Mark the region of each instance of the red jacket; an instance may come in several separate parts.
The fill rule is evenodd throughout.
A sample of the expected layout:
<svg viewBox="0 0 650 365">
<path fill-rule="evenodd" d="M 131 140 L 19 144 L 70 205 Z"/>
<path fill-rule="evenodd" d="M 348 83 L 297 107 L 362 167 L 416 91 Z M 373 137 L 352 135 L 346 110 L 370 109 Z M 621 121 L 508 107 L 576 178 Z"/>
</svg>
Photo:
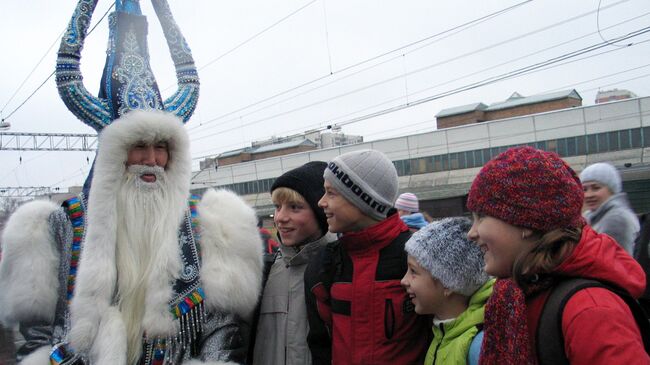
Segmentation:
<svg viewBox="0 0 650 365">
<path fill-rule="evenodd" d="M 314 364 L 384 364 L 421 364 L 429 342 L 429 325 L 426 320 L 415 313 L 408 297 L 400 282 L 407 269 L 404 244 L 410 235 L 408 228 L 395 213 L 383 221 L 362 231 L 344 234 L 337 243 L 331 244 L 324 249 L 319 260 L 310 262 L 305 274 L 305 283 L 310 329 L 308 340 Z"/>
<path fill-rule="evenodd" d="M 618 295 L 604 288 L 588 288 L 577 291 L 566 304 L 562 319 L 562 331 L 564 335 L 564 345 L 567 358 L 572 365 L 620 364 L 624 365 L 639 364 L 650 364 L 650 359 L 645 351 L 637 325 L 628 306 Z M 646 278 L 644 272 L 634 259 L 609 236 L 597 233 L 589 226 L 585 226 L 579 243 L 567 259 L 556 269 L 557 273 L 569 276 L 590 278 L 613 284 L 629 292 L 633 297 L 638 298 L 645 291 Z M 527 300 L 528 326 L 532 343 L 535 343 L 538 322 L 544 303 L 549 295 L 548 291 Z"/>
</svg>

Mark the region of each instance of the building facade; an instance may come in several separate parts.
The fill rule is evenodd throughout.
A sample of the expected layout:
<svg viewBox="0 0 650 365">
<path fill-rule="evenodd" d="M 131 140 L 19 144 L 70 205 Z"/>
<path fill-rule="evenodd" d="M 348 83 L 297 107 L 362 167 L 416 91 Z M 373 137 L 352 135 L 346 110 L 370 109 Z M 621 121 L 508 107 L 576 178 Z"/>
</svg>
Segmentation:
<svg viewBox="0 0 650 365">
<path fill-rule="evenodd" d="M 285 172 L 307 162 L 316 160 L 327 161 L 340 154 L 359 149 L 374 149 L 384 152 L 393 162 L 398 172 L 400 192 L 411 191 L 419 197 L 421 208 L 434 217 L 440 217 L 465 214 L 466 195 L 475 176 L 485 163 L 498 154 L 513 146 L 527 145 L 559 153 L 578 173 L 589 164 L 604 161 L 611 162 L 620 169 L 633 208 L 638 212 L 650 212 L 650 96 L 603 104 L 572 108 L 438 130 L 430 132 L 327 149 L 322 149 L 241 163 L 198 172 L 193 179 L 194 192 L 200 193 L 209 186 L 231 189 L 244 197 L 262 215 L 272 214 L 273 210 L 269 190 L 275 178 Z"/>
</svg>

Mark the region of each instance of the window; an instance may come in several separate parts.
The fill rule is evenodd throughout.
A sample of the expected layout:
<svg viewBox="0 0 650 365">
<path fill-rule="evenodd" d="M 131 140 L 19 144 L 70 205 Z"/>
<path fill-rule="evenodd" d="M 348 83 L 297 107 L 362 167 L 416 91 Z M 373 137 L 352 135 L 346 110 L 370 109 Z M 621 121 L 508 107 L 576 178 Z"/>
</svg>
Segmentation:
<svg viewBox="0 0 650 365">
<path fill-rule="evenodd" d="M 442 161 L 442 157 L 441 155 L 437 155 L 433 157 L 433 171 L 435 172 L 440 171 L 444 171 Z"/>
<path fill-rule="evenodd" d="M 619 131 L 608 132 L 608 140 L 609 144 L 608 145 L 609 151 L 615 151 L 620 150 L 619 135 Z"/>
<path fill-rule="evenodd" d="M 579 136 L 577 137 L 576 138 L 576 146 L 577 148 L 576 155 L 583 155 L 587 154 L 587 138 L 584 136 Z"/>
<path fill-rule="evenodd" d="M 446 154 L 442 155 L 441 155 L 443 170 L 449 170 L 449 156 Z"/>
<path fill-rule="evenodd" d="M 598 145 L 597 150 L 599 152 L 605 152 L 609 151 L 608 140 L 608 133 L 604 132 L 606 133 L 601 133 L 597 134 Z"/>
<path fill-rule="evenodd" d="M 484 158 L 483 152 L 486 150 L 484 149 L 480 150 L 475 150 L 474 153 L 474 167 L 479 167 L 484 165 L 486 161 Z"/>
<path fill-rule="evenodd" d="M 650 127 L 643 127 L 643 139 L 641 140 L 643 145 L 643 147 L 650 147 Z M 641 145 L 640 143 L 639 145 Z"/>
<path fill-rule="evenodd" d="M 393 164 L 397 172 L 398 176 L 404 176 L 403 171 L 403 164 L 402 160 L 397 160 L 399 161 L 393 161 Z"/>
<path fill-rule="evenodd" d="M 466 164 L 466 168 L 471 168 L 475 166 L 474 157 L 474 151 L 468 151 L 463 154 L 465 154 Z"/>
<path fill-rule="evenodd" d="M 596 153 L 598 153 L 598 143 L 597 136 L 595 135 L 588 135 L 590 136 L 586 136 L 587 140 L 587 153 L 591 154 Z"/>
<path fill-rule="evenodd" d="M 555 142 L 557 142 L 557 153 L 561 156 L 567 156 L 567 140 L 563 138 L 564 139 L 559 139 Z"/>
<path fill-rule="evenodd" d="M 490 148 L 485 148 L 487 149 L 483 149 L 483 154 L 482 152 L 483 158 L 483 164 L 492 159 L 495 155 L 492 154 L 492 149 Z"/>
<path fill-rule="evenodd" d="M 458 154 L 456 153 L 452 153 L 450 154 L 449 155 L 449 159 L 450 169 L 458 169 L 459 167 L 459 161 Z"/>
<path fill-rule="evenodd" d="M 620 143 L 620 148 L 621 150 L 630 149 L 631 147 L 631 136 L 632 130 L 627 130 L 623 131 L 620 131 L 619 139 Z"/>
<path fill-rule="evenodd" d="M 548 140 L 546 144 L 547 146 L 546 151 L 553 152 L 557 152 L 558 148 L 557 147 L 557 140 Z"/>
<path fill-rule="evenodd" d="M 566 156 L 575 156 L 578 154 L 577 151 L 577 142 L 576 138 L 572 137 L 568 138 L 566 138 Z"/>
<path fill-rule="evenodd" d="M 466 153 L 462 152 L 458 152 L 460 153 L 457 153 L 459 161 L 459 169 L 462 169 L 467 168 L 466 157 Z"/>
</svg>

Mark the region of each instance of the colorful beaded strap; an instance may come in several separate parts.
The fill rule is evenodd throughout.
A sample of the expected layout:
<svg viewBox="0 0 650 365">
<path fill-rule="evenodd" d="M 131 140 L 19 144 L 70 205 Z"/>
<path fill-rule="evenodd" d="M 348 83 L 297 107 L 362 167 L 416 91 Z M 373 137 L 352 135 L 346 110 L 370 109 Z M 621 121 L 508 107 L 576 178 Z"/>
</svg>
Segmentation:
<svg viewBox="0 0 650 365">
<path fill-rule="evenodd" d="M 82 202 L 77 196 L 68 200 L 63 204 L 70 219 L 73 231 L 73 237 L 71 249 L 71 253 L 69 273 L 67 279 L 67 297 L 68 303 L 72 299 L 74 292 L 76 278 L 82 243 L 84 235 L 84 208 Z"/>
</svg>

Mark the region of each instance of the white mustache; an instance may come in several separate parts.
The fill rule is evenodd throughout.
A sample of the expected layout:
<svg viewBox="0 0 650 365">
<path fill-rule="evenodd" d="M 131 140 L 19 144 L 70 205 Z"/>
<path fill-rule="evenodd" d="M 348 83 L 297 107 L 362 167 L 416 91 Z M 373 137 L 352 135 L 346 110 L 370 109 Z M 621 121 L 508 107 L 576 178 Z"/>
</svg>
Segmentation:
<svg viewBox="0 0 650 365">
<path fill-rule="evenodd" d="M 155 188 L 160 186 L 165 180 L 166 175 L 164 168 L 159 166 L 137 165 L 131 165 L 127 167 L 127 173 L 130 179 L 134 179 L 137 187 L 144 188 Z M 156 176 L 156 181 L 151 183 L 143 181 L 140 177 L 148 174 Z"/>
</svg>

